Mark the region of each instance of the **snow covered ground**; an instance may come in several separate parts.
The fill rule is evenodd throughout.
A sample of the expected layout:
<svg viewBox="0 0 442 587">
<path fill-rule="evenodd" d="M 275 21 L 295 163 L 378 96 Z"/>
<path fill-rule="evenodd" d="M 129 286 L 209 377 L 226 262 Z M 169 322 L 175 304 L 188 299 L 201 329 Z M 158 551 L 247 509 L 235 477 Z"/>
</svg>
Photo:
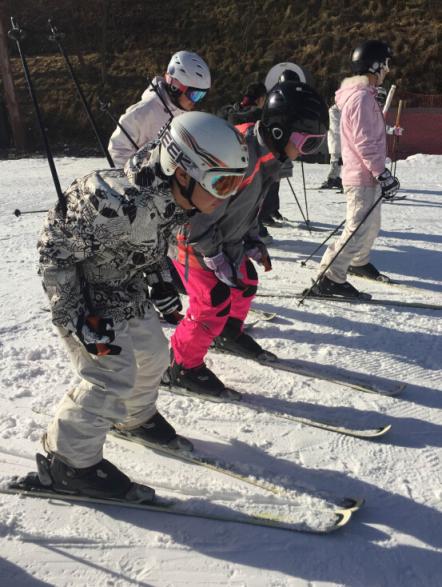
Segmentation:
<svg viewBox="0 0 442 587">
<path fill-rule="evenodd" d="M 278 371 L 224 355 L 209 354 L 208 362 L 226 384 L 253 395 L 256 403 L 281 411 L 361 427 L 392 424 L 392 431 L 377 442 L 360 440 L 295 424 L 238 406 L 218 405 L 162 393 L 159 408 L 175 425 L 178 431 L 193 439 L 197 449 L 235 463 L 238 470 L 291 488 L 332 492 L 337 495 L 363 497 L 367 502 L 347 527 L 327 536 L 319 536 L 105 507 L 58 504 L 0 494 L 0 575 L 4 586 L 52 585 L 61 586 L 235 586 L 268 587 L 342 585 L 353 587 L 437 587 L 442 581 L 441 385 L 442 373 L 441 311 L 422 309 L 310 302 L 300 307 L 294 298 L 256 298 L 255 307 L 276 312 L 279 317 L 252 330 L 261 343 L 280 356 L 328 367 L 330 373 L 364 374 L 408 383 L 404 392 L 396 398 L 358 392 L 347 387 Z M 0 161 L 0 355 L 0 481 L 34 468 L 33 458 L 53 407 L 72 382 L 70 367 L 53 331 L 37 272 L 36 242 L 43 220 L 43 215 L 12 216 L 13 209 L 43 209 L 55 200 L 46 160 Z M 416 289 L 392 287 L 355 279 L 354 284 L 380 297 L 442 303 L 442 157 L 417 155 L 397 165 L 406 200 L 383 205 L 383 226 L 372 261 L 391 276 Z M 240 498 L 255 502 L 265 499 L 265 492 L 224 476 L 151 453 L 145 449 L 109 439 L 104 454 L 136 479 L 151 485 L 162 494 L 223 500 L 233 509 Z M 273 230 L 273 273 L 262 275 L 262 289 L 274 292 L 298 292 L 308 285 L 315 269 L 301 267 L 299 261 L 324 239 L 327 232 L 308 232 L 298 224 Z M 314 226 L 329 231 L 345 217 L 345 203 L 341 194 L 308 190 L 309 214 Z M 106 165 L 101 159 L 60 159 L 56 161 L 64 188 L 76 177 Z M 299 212 L 285 181 L 281 188 L 282 214 L 299 221 Z M 307 186 L 319 185 L 326 176 L 326 166 L 307 165 Z M 302 205 L 301 170 L 297 164 L 292 181 Z M 309 264 L 314 268 L 319 254 Z"/>
</svg>

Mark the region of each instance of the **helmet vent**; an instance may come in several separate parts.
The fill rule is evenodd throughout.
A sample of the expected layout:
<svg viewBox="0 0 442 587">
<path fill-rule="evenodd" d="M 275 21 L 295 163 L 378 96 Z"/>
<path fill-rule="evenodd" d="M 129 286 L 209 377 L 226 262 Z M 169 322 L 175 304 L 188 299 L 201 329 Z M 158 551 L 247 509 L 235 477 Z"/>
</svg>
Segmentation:
<svg viewBox="0 0 442 587">
<path fill-rule="evenodd" d="M 279 140 L 281 139 L 283 135 L 283 131 L 282 129 L 278 127 L 275 127 L 271 129 L 271 131 L 272 135 L 275 140 Z"/>
</svg>

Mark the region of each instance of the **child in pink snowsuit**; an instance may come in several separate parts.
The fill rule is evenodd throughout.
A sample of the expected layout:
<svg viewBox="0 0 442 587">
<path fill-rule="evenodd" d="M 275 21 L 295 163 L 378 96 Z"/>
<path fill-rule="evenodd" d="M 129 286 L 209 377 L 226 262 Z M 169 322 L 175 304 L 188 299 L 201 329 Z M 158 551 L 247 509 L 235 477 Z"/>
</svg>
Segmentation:
<svg viewBox="0 0 442 587">
<path fill-rule="evenodd" d="M 320 273 L 324 273 L 318 284 L 318 294 L 354 297 L 359 295 L 359 291 L 346 281 L 347 271 L 360 276 L 376 279 L 380 277 L 379 271 L 369 262 L 371 249 L 380 229 L 381 219 L 381 207 L 379 203 L 368 213 L 375 203 L 382 196 L 386 198 L 393 197 L 399 188 L 399 183 L 384 166 L 387 154 L 385 122 L 381 108 L 376 98 L 377 92 L 376 86 L 381 84 L 389 70 L 388 64 L 391 57 L 391 50 L 385 43 L 378 41 L 368 41 L 354 50 L 352 60 L 352 69 L 357 75 L 345 79 L 336 93 L 336 104 L 341 112 L 340 132 L 343 163 L 342 180 L 347 201 L 347 213 L 345 227 L 340 237 L 327 248 L 320 265 Z"/>
<path fill-rule="evenodd" d="M 307 144 L 313 153 L 319 148 L 328 128 L 328 115 L 327 108 L 321 97 L 310 87 L 299 82 L 288 81 L 275 86 L 268 95 L 260 120 L 255 124 L 247 124 L 237 127 L 245 136 L 249 152 L 249 167 L 244 180 L 237 194 L 214 213 L 208 216 L 197 214 L 193 217 L 187 230 L 178 235 L 178 252 L 174 264 L 189 295 L 189 309 L 171 339 L 172 355 L 171 365 L 168 371 L 171 384 L 201 394 L 219 396 L 226 392 L 224 385 L 204 363 L 205 356 L 212 342 L 220 349 L 244 357 L 262 361 L 275 359 L 274 355 L 263 349 L 242 327 L 257 289 L 258 279 L 252 260 L 263 266 L 267 272 L 272 268 L 266 247 L 259 237 L 258 213 L 270 185 L 279 179 L 279 172 L 286 159 L 295 159 Z"/>
</svg>

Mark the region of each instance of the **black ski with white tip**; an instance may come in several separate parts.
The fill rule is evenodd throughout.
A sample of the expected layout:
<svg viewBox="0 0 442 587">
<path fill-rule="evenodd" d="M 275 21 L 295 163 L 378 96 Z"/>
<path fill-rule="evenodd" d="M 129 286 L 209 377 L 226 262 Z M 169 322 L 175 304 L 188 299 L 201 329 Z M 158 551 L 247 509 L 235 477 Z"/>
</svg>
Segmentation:
<svg viewBox="0 0 442 587">
<path fill-rule="evenodd" d="M 366 376 L 367 378 L 350 375 L 346 375 L 332 374 L 322 365 L 315 368 L 310 366 L 308 362 L 295 359 L 291 359 L 271 358 L 267 359 L 264 352 L 262 357 L 258 358 L 242 356 L 246 359 L 252 360 L 260 365 L 314 379 L 324 380 L 366 393 L 371 393 L 389 396 L 398 396 L 405 388 L 407 383 L 399 382 L 384 382 L 376 383 L 375 377 Z M 226 349 L 212 345 L 211 350 L 237 356 Z"/>
<path fill-rule="evenodd" d="M 209 395 L 199 394 L 178 386 L 172 385 L 162 384 L 160 388 L 175 394 L 218 403 L 229 403 L 241 406 L 255 411 L 260 414 L 265 414 L 304 425 L 360 439 L 375 439 L 383 436 L 390 431 L 392 425 L 386 425 L 372 428 L 364 429 L 351 428 L 337 424 L 318 420 L 301 416 L 297 416 L 260 406 L 247 398 L 245 394 L 226 388 L 227 393 L 223 396 L 218 398 Z M 238 397 L 229 397 L 228 393 L 232 394 L 235 393 Z"/>
<path fill-rule="evenodd" d="M 41 484 L 36 473 L 30 474 L 23 478 L 15 477 L 5 486 L 0 487 L 0 493 L 5 494 L 47 500 L 54 506 L 58 502 L 66 502 L 75 505 L 85 504 L 95 506 L 101 506 L 133 509 L 156 513 L 196 518 L 225 523 L 235 523 L 279 529 L 297 532 L 316 533 L 320 534 L 329 533 L 346 525 L 351 520 L 354 509 L 350 508 L 335 509 L 329 508 L 310 508 L 306 506 L 283 503 L 251 504 L 243 503 L 235 504 L 236 508 L 232 509 L 224 504 L 213 503 L 196 497 L 183 500 L 154 497 L 153 501 L 138 501 L 123 499 L 109 499 L 95 498 L 82 495 L 63 494 Z"/>
<path fill-rule="evenodd" d="M 438 311 L 442 310 L 442 304 L 422 302 L 409 302 L 400 300 L 372 298 L 368 299 L 361 297 L 347 297 L 337 296 L 315 295 L 309 295 L 306 297 L 300 293 L 281 292 L 275 293 L 264 291 L 258 291 L 256 295 L 258 297 L 281 299 L 297 299 L 306 301 L 323 302 L 331 302 L 344 303 L 358 305 L 375 305 L 389 307 L 402 307 L 434 310 Z"/>
</svg>

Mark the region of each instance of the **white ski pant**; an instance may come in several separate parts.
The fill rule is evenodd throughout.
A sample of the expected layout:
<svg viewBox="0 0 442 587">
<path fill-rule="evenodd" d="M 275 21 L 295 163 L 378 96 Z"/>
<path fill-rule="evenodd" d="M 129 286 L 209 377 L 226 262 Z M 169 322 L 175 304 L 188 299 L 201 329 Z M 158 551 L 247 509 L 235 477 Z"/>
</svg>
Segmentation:
<svg viewBox="0 0 442 587">
<path fill-rule="evenodd" d="M 147 316 L 115 324 L 115 340 L 112 344 L 120 346 L 122 352 L 118 355 L 97 356 L 89 353 L 78 339 L 63 329 L 58 329 L 66 345 L 73 366 L 80 379 L 79 384 L 64 397 L 57 408 L 54 418 L 48 429 L 45 445 L 48 450 L 60 456 L 66 463 L 79 468 L 87 467 L 95 464 L 102 459 L 103 447 L 108 430 L 114 425 L 124 429 L 136 428 L 155 414 L 159 382 L 169 363 L 168 343 L 163 333 L 156 313 L 152 308 L 147 311 Z"/>
<path fill-rule="evenodd" d="M 381 203 L 380 201 L 349 242 L 339 254 L 325 274 L 331 280 L 338 283 L 346 282 L 347 271 L 349 266 L 363 266 L 369 262 L 371 249 L 380 229 L 381 221 Z M 381 193 L 380 185 L 371 187 L 344 186 L 344 192 L 347 199 L 346 220 L 343 232 L 340 237 L 329 246 L 323 256 L 320 266 L 321 273 L 332 260 L 345 242 L 358 226 L 376 200 L 380 197 Z"/>
<path fill-rule="evenodd" d="M 329 179 L 335 179 L 339 177 L 340 177 L 341 167 L 339 164 L 340 155 L 332 154 L 331 154 L 329 171 L 328 176 Z"/>
</svg>

